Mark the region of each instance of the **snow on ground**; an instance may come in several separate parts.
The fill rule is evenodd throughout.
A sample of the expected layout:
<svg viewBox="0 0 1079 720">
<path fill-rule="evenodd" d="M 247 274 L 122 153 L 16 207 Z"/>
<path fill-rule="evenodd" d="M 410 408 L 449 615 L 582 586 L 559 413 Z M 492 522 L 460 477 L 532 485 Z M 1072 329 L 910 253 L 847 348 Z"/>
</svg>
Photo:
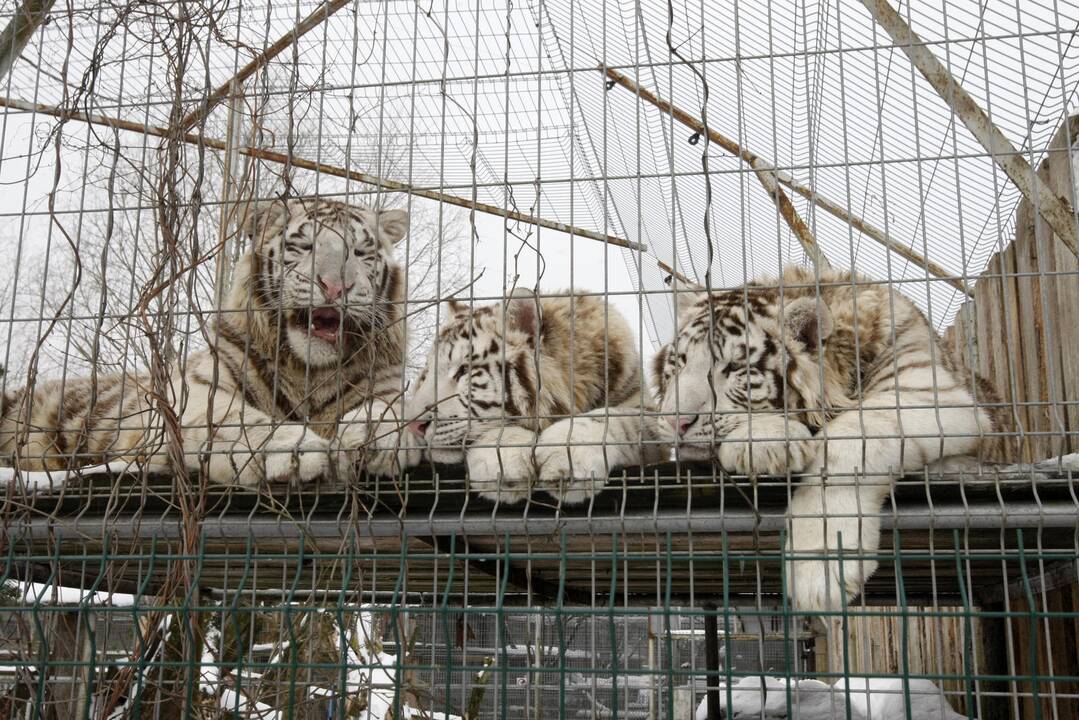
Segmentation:
<svg viewBox="0 0 1079 720">
<path fill-rule="evenodd" d="M 811 679 L 793 681 L 790 685 L 790 709 L 787 705 L 789 680 L 766 676 L 763 689 L 760 677 L 744 677 L 730 687 L 731 709 L 727 711 L 728 691 L 720 691 L 720 706 L 731 720 L 779 720 L 789 718 L 793 720 L 848 720 L 847 703 L 850 707 L 850 720 L 908 720 L 905 698 L 909 698 L 911 717 L 920 720 L 961 720 L 965 717 L 954 712 L 940 689 L 928 680 L 909 680 L 905 689 L 902 678 L 891 677 L 859 678 L 839 681 L 833 686 Z M 704 720 L 707 716 L 707 700 L 703 699 L 696 709 L 695 720 Z"/>
</svg>

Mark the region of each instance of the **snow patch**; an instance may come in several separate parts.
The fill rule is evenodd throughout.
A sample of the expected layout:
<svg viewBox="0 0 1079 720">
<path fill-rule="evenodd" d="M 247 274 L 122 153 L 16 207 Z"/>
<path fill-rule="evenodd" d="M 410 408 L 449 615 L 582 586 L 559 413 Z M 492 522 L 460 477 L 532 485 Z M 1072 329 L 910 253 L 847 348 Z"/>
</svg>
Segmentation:
<svg viewBox="0 0 1079 720">
<path fill-rule="evenodd" d="M 766 677 L 762 688 L 761 677 L 744 677 L 733 684 L 729 691 L 731 706 L 727 708 L 728 690 L 720 690 L 720 707 L 731 720 L 782 720 L 790 717 L 805 720 L 846 720 L 848 702 L 850 707 L 850 720 L 906 720 L 909 700 L 910 716 L 919 720 L 961 720 L 966 717 L 953 711 L 941 690 L 932 681 L 913 679 L 904 684 L 903 678 L 889 677 L 842 679 L 832 686 L 810 679 L 791 681 L 783 678 Z M 705 720 L 707 716 L 707 698 L 697 706 L 695 720 Z M 787 705 L 789 683 L 790 707 Z"/>
</svg>

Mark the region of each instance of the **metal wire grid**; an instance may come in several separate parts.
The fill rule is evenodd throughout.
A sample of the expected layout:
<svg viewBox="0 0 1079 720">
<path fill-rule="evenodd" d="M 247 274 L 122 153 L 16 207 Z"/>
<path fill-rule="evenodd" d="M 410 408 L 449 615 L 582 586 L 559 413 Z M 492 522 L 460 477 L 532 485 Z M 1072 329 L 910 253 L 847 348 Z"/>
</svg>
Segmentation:
<svg viewBox="0 0 1079 720">
<path fill-rule="evenodd" d="M 494 508 L 469 496 L 455 473 L 411 476 L 346 494 L 214 492 L 196 552 L 177 550 L 183 527 L 173 510 L 171 479 L 148 478 L 66 487 L 60 498 L 8 497 L 6 580 L 35 595 L 11 608 L 19 632 L 14 687 L 35 691 L 20 711 L 65 697 L 54 689 L 63 668 L 84 669 L 106 690 L 125 667 L 148 667 L 146 712 L 163 715 L 176 698 L 198 696 L 202 664 L 201 624 L 265 612 L 277 638 L 310 632 L 328 604 L 363 620 L 363 601 L 419 617 L 409 665 L 430 696 L 409 701 L 436 711 L 467 715 L 478 687 L 484 716 L 671 717 L 679 684 L 701 684 L 710 673 L 697 640 L 682 641 L 669 617 L 685 604 L 691 634 L 710 616 L 726 629 L 726 657 L 749 656 L 749 664 L 724 663 L 721 687 L 765 669 L 786 677 L 854 678 L 888 673 L 940 683 L 954 708 L 988 718 L 1001 698 L 1014 716 L 1065 717 L 1078 698 L 1061 629 L 1076 608 L 1055 609 L 1051 585 L 1074 579 L 1076 498 L 1070 475 L 1051 480 L 1029 469 L 961 478 L 959 493 L 923 477 L 899 483 L 895 508 L 886 506 L 883 566 L 861 602 L 835 617 L 846 626 L 893 618 L 904 628 L 924 626 L 938 648 L 922 670 L 883 667 L 862 633 L 863 670 L 851 668 L 859 648 L 844 647 L 847 664 L 836 672 L 809 658 L 801 619 L 774 605 L 787 483 L 762 482 L 737 492 L 715 468 L 664 468 L 615 478 L 601 506 Z M 450 230 L 451 212 L 411 198 L 409 208 L 430 213 L 433 282 L 410 294 L 410 303 L 432 303 L 471 281 L 495 237 L 495 272 L 550 273 L 568 248 L 567 284 L 586 284 L 632 314 L 644 356 L 675 330 L 666 266 L 701 282 L 710 256 L 712 284 L 729 287 L 805 255 L 744 164 L 710 147 L 702 174 L 700 148 L 674 120 L 606 81 L 597 66 L 615 67 L 692 114 L 701 115 L 706 78 L 708 122 L 961 278 L 974 279 L 1015 230 L 1021 196 L 856 4 L 664 7 L 608 2 L 559 6 L 542 3 L 426 7 L 421 3 L 354 3 L 324 20 L 250 82 L 244 113 L 258 147 L 550 220 L 643 245 L 650 252 L 601 253 L 602 280 L 579 269 L 583 235 L 572 242 L 526 223 L 474 219 Z M 58 150 L 65 182 L 51 208 L 45 205 L 53 137 L 9 104 L 3 120 L 6 178 L 22 191 L 3 211 L 13 237 L 4 387 L 16 384 L 31 348 L 56 311 L 55 289 L 73 266 L 61 227 L 81 245 L 108 218 L 121 223 L 116 252 L 82 299 L 87 311 L 65 310 L 44 365 L 45 374 L 79 373 L 79 327 L 108 321 L 118 369 L 134 368 L 142 340 L 130 314 L 143 277 L 136 259 L 161 249 L 148 168 L 161 159 L 147 135 L 67 122 Z M 956 3 L 913 9 L 907 19 L 1036 167 L 1075 102 L 1074 8 L 1066 3 L 978 6 Z M 71 5 L 40 31 L 6 81 L 7 98 L 167 127 L 176 120 L 167 41 L 174 5 L 148 6 L 107 29 L 129 6 Z M 232 679 L 242 681 L 244 664 L 279 676 L 262 678 L 275 711 L 345 716 L 359 694 L 348 673 L 385 664 L 375 656 L 344 653 L 357 627 L 340 618 L 326 633 L 338 654 L 314 661 L 310 649 L 259 649 L 253 622 Z M 196 7 L 189 33 L 214 51 L 185 58 L 184 113 L 318 5 Z M 795 195 L 795 203 L 834 262 L 892 282 L 944 329 L 958 312 L 963 295 Z M 282 170 L 264 158 L 250 166 L 254 195 L 273 196 L 286 181 L 298 192 L 377 203 L 389 194 L 372 183 Z M 146 607 L 108 607 L 99 596 L 48 604 L 58 582 L 144 597 L 176 566 L 188 567 L 209 596 L 173 598 L 160 616 Z M 218 238 L 223 183 L 210 183 L 172 200 L 193 238 Z M 157 308 L 184 337 L 180 353 L 199 344 L 192 307 L 213 307 L 213 275 L 207 274 Z M 91 638 L 91 656 L 71 662 L 49 655 L 71 607 L 76 646 Z M 139 636 L 97 646 L 90 626 L 113 615 L 144 626 Z M 395 662 L 392 701 L 402 706 L 403 640 L 382 638 Z M 505 297 L 514 283 L 500 277 L 470 290 L 477 302 Z M 197 130 L 210 139 L 229 136 L 224 112 L 202 118 Z M 94 314 L 100 287 L 114 283 L 128 299 Z M 746 617 L 778 617 L 780 626 L 735 638 Z M 195 144 L 181 158 L 191 172 L 218 166 Z M 1033 404 L 1067 415 L 1075 400 L 1052 392 Z M 1018 413 L 1024 377 L 1012 374 L 1005 398 Z M 509 258 L 521 243 L 537 247 L 532 268 Z M 997 267 L 982 280 L 1023 278 L 1023 270 Z M 564 639 L 575 619 L 588 629 L 588 643 Z M 458 619 L 486 628 L 456 642 Z M 455 254 L 468 260 L 457 274 L 442 272 Z M 960 623 L 962 640 L 941 637 L 948 622 Z M 93 68 L 93 91 L 77 94 L 87 69 Z M 210 40 L 210 20 L 235 46 Z M 1003 653 L 983 647 L 994 634 L 1005 639 Z M 1070 439 L 1067 428 L 1025 431 Z M 1046 282 L 1056 276 L 1040 267 L 1026 274 Z M 900 604 L 900 611 L 874 610 L 880 599 Z M 156 626 L 166 639 L 147 655 Z"/>
</svg>

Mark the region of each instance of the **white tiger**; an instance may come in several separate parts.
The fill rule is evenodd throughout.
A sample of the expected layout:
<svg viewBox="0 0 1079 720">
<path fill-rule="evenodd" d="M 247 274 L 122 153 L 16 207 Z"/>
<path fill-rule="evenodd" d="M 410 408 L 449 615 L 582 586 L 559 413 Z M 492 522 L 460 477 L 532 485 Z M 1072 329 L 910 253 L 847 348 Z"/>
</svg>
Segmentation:
<svg viewBox="0 0 1079 720">
<path fill-rule="evenodd" d="M 434 462 L 467 463 L 470 487 L 484 496 L 510 503 L 525 499 L 535 486 L 568 503 L 583 502 L 601 489 L 613 468 L 662 460 L 670 451 L 642 392 L 640 361 L 633 335 L 623 317 L 601 299 L 572 291 L 540 297 L 520 290 L 505 302 L 474 308 L 451 300 L 446 306 L 449 311 L 413 396 L 408 399 L 411 433 L 422 440 Z"/>
<path fill-rule="evenodd" d="M 252 485 L 263 479 L 308 481 L 339 469 L 334 440 L 341 415 L 352 410 L 344 443 L 357 452 L 371 447 L 362 419 L 381 420 L 400 391 L 406 337 L 403 304 L 403 271 L 393 258 L 394 244 L 408 232 L 406 211 L 366 209 L 324 199 L 294 199 L 260 204 L 249 214 L 245 229 L 251 244 L 237 265 L 230 290 L 210 333 L 210 348 L 191 355 L 184 367 L 172 373 L 170 403 L 180 421 L 185 465 L 196 471 L 205 460 L 211 482 Z M 65 469 L 115 460 L 130 460 L 161 464 L 165 456 L 163 414 L 151 399 L 151 378 L 142 374 L 110 374 L 45 382 L 5 395 L 0 413 L 0 452 L 23 470 Z M 394 463 L 395 453 L 377 450 L 358 457 L 378 465 Z"/>
<path fill-rule="evenodd" d="M 841 534 L 845 556 L 841 585 L 838 560 L 796 559 L 788 569 L 789 590 L 795 607 L 807 610 L 839 608 L 843 600 L 857 595 L 878 562 L 857 554 L 875 554 L 879 545 L 879 511 L 896 475 L 917 470 L 946 456 L 971 454 L 1002 424 L 989 386 L 955 362 L 923 315 L 909 299 L 880 283 L 843 271 L 814 272 L 798 267 L 787 267 L 780 280 L 761 280 L 733 290 L 679 294 L 678 336 L 655 357 L 655 368 L 662 410 L 680 459 L 716 459 L 726 470 L 738 474 L 808 473 L 791 498 L 788 551 L 805 555 L 837 554 L 837 537 Z"/>
</svg>

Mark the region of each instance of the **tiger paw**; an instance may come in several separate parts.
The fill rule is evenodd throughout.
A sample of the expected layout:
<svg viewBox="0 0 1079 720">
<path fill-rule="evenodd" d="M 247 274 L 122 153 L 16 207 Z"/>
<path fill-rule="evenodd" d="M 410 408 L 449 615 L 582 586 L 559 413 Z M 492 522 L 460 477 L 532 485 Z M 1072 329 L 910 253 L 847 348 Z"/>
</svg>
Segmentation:
<svg viewBox="0 0 1079 720">
<path fill-rule="evenodd" d="M 601 490 L 606 482 L 609 470 L 604 443 L 608 434 L 604 421 L 586 417 L 559 420 L 545 430 L 540 436 L 536 453 L 536 463 L 538 470 L 538 486 L 566 504 L 575 504 L 587 501 Z M 616 448 L 611 447 L 610 452 L 617 452 Z"/>
<path fill-rule="evenodd" d="M 330 443 L 304 426 L 291 424 L 280 426 L 274 430 L 271 436 L 262 447 L 264 461 L 265 479 L 269 482 L 309 482 L 330 473 Z"/>
<path fill-rule="evenodd" d="M 366 410 L 362 409 L 342 418 L 339 440 L 345 467 L 341 468 L 345 473 L 361 469 L 372 475 L 396 476 L 406 469 L 418 465 L 423 459 L 423 443 L 405 428 L 404 424 L 388 420 L 372 423 Z"/>
<path fill-rule="evenodd" d="M 418 439 L 395 423 L 385 422 L 378 424 L 371 433 L 369 438 L 355 454 L 352 467 L 361 468 L 372 475 L 393 476 L 400 474 L 403 470 L 416 466 L 421 462 L 423 449 Z"/>
<path fill-rule="evenodd" d="M 800 611 L 838 611 L 861 593 L 865 582 L 875 570 L 878 564 L 876 560 L 863 557 L 876 555 L 879 544 L 879 521 L 874 517 L 827 517 L 826 522 L 819 517 L 805 517 L 810 512 L 818 512 L 819 508 L 806 507 L 796 492 L 791 507 L 792 517 L 790 535 L 787 545 L 786 589 L 793 608 Z"/>
<path fill-rule="evenodd" d="M 763 416 L 753 419 L 752 424 L 743 424 L 724 437 L 720 442 L 718 457 L 721 467 L 729 473 L 737 475 L 770 475 L 781 476 L 800 473 L 805 470 L 812 458 L 812 436 L 808 428 L 798 421 L 777 416 Z"/>
<path fill-rule="evenodd" d="M 473 447 L 466 452 L 466 463 L 468 467 L 469 487 L 483 497 L 499 502 L 511 504 L 519 502 L 529 497 L 534 472 L 531 447 L 491 447 Z"/>
</svg>

